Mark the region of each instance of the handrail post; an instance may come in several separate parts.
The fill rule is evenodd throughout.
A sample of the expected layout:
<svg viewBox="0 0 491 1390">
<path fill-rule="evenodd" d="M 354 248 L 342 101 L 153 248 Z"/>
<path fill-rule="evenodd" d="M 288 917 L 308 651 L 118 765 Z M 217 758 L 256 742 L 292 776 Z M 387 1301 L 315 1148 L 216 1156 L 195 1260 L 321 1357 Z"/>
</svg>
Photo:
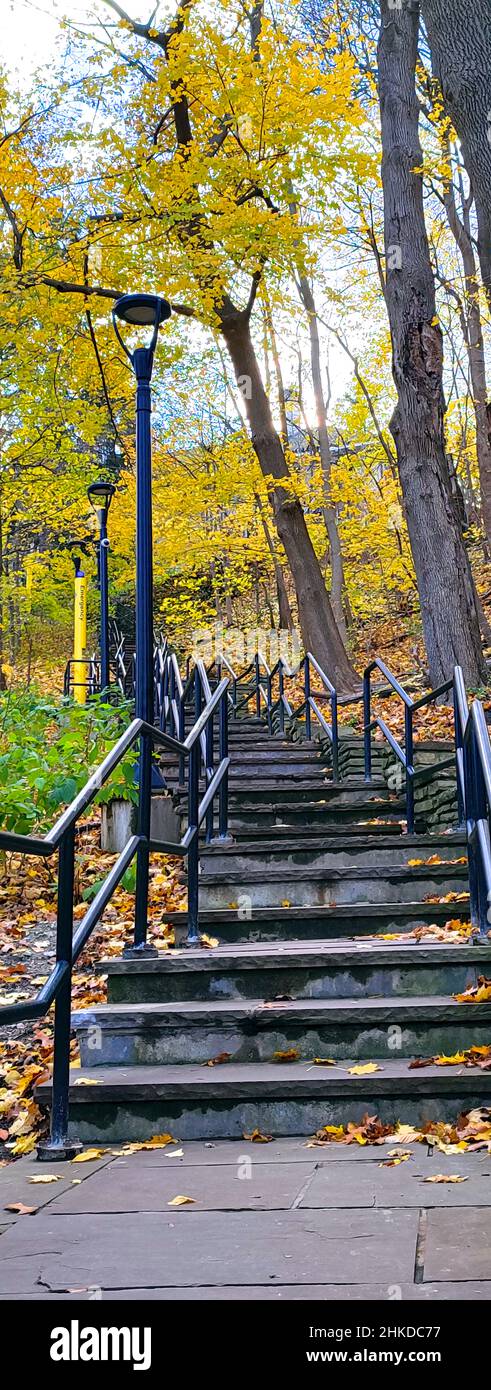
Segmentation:
<svg viewBox="0 0 491 1390">
<path fill-rule="evenodd" d="M 269 670 L 266 677 L 267 701 L 267 721 L 268 731 L 270 735 L 273 733 L 272 708 L 273 701 L 272 698 L 272 678 Z"/>
<path fill-rule="evenodd" d="M 79 1140 L 68 1140 L 71 1004 L 73 910 L 75 838 L 73 825 L 65 834 L 60 845 L 58 859 L 58 879 L 56 957 L 57 963 L 66 963 L 68 968 L 56 995 L 54 1023 L 54 1050 L 50 1139 L 39 1144 L 37 1150 L 38 1158 L 43 1161 L 70 1160 L 83 1148 Z"/>
<path fill-rule="evenodd" d="M 228 828 L 228 767 L 223 776 L 219 789 L 219 837 L 221 841 L 229 839 Z M 224 690 L 219 709 L 219 752 L 220 762 L 228 757 L 228 709 L 227 690 Z"/>
<path fill-rule="evenodd" d="M 363 678 L 363 699 L 364 721 L 364 750 L 365 782 L 371 782 L 372 778 L 372 761 L 371 738 L 371 674 L 369 669 L 365 671 Z"/>
<path fill-rule="evenodd" d="M 206 750 L 206 779 L 210 780 L 213 775 L 214 765 L 214 714 L 213 711 L 206 726 L 205 746 Z M 206 824 L 205 833 L 206 843 L 210 844 L 213 838 L 214 816 L 214 805 L 212 799 L 206 813 Z"/>
<path fill-rule="evenodd" d="M 140 741 L 140 749 L 138 769 L 138 781 L 139 793 L 137 823 L 137 833 L 141 837 L 136 856 L 135 920 L 133 945 L 124 949 L 123 957 L 155 957 L 159 954 L 155 947 L 147 943 L 149 876 L 149 846 L 151 822 L 152 752 L 150 736 L 142 734 Z"/>
<path fill-rule="evenodd" d="M 471 732 L 470 747 L 471 775 L 473 788 L 472 795 L 474 878 L 473 890 L 476 918 L 474 924 L 479 928 L 479 937 L 475 938 L 475 943 L 489 945 L 488 930 L 489 930 L 487 884 L 484 862 L 480 846 L 477 826 L 479 822 L 489 823 L 489 813 L 486 790 L 474 721 L 471 715 Z"/>
<path fill-rule="evenodd" d="M 201 755 L 200 741 L 198 737 L 192 745 L 189 756 L 188 779 L 188 829 L 193 831 L 192 837 L 188 852 L 188 926 L 187 945 L 192 946 L 199 944 L 199 827 L 198 823 L 199 809 L 199 782 Z"/>
<path fill-rule="evenodd" d="M 454 679 L 453 694 L 454 724 L 456 759 L 457 798 L 458 808 L 458 827 L 461 829 L 465 828 L 466 822 L 466 812 L 464 792 L 462 785 L 461 774 L 459 766 L 459 752 L 460 754 L 460 763 L 463 771 L 465 758 L 463 731 L 456 685 Z"/>
<path fill-rule="evenodd" d="M 339 744 L 338 721 L 338 698 L 335 692 L 331 695 L 331 714 L 332 736 L 332 753 L 333 775 L 333 782 L 339 782 Z"/>
<path fill-rule="evenodd" d="M 281 733 L 284 733 L 285 723 L 283 698 L 284 700 L 284 672 L 282 663 L 280 659 L 278 672 L 279 692 L 279 729 Z"/>
<path fill-rule="evenodd" d="M 310 741 L 312 734 L 312 726 L 310 700 L 311 698 L 310 663 L 308 655 L 306 655 L 304 661 L 304 680 L 305 706 L 305 728 L 306 738 Z"/>
<path fill-rule="evenodd" d="M 261 712 L 260 681 L 259 655 L 256 651 L 254 658 L 255 682 L 256 689 L 255 690 L 256 714 L 258 718 L 260 718 Z"/>
<path fill-rule="evenodd" d="M 405 704 L 405 732 L 406 780 L 406 806 L 407 834 L 414 834 L 415 824 L 414 770 L 414 743 L 413 708 Z"/>
<path fill-rule="evenodd" d="M 179 724 L 178 737 L 180 742 L 183 743 L 185 739 L 185 702 L 184 693 L 179 696 Z M 182 787 L 185 783 L 185 755 L 180 753 L 179 760 L 179 785 Z"/>
</svg>

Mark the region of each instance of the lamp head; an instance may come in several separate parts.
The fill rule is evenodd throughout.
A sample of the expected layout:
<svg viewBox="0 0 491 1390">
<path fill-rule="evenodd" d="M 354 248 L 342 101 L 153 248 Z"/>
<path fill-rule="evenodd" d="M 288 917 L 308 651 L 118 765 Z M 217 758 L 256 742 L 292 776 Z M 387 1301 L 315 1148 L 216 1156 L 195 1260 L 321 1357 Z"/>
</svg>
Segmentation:
<svg viewBox="0 0 491 1390">
<path fill-rule="evenodd" d="M 98 518 L 100 525 L 107 520 L 107 516 L 115 490 L 114 485 L 110 482 L 103 480 L 99 480 L 90 484 L 87 490 L 89 500 Z"/>
<path fill-rule="evenodd" d="M 160 325 L 171 316 L 171 306 L 168 301 L 158 295 L 146 294 L 125 294 L 115 302 L 112 313 L 114 329 L 119 341 L 136 372 L 138 359 L 143 357 L 145 353 L 150 375 L 152 362 Z M 118 325 L 118 319 L 133 328 L 139 329 L 145 328 L 151 331 L 151 339 L 147 348 L 139 348 L 135 353 L 130 352 L 120 332 Z"/>
<path fill-rule="evenodd" d="M 154 294 L 125 294 L 117 300 L 114 306 L 114 314 L 124 322 L 134 326 L 159 327 L 161 323 L 171 316 L 171 305 L 164 299 Z"/>
</svg>

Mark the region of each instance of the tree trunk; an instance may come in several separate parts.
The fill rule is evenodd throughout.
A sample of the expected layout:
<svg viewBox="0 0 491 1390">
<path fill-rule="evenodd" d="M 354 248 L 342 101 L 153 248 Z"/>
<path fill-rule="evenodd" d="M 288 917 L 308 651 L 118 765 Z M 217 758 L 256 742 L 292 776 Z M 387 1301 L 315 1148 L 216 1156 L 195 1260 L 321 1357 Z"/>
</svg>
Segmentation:
<svg viewBox="0 0 491 1390">
<path fill-rule="evenodd" d="M 274 540 L 267 521 L 259 494 L 255 494 L 256 502 L 268 549 L 274 566 L 279 616 L 279 628 L 292 632 L 294 627 L 292 613 L 283 568 L 279 560 Z"/>
<path fill-rule="evenodd" d="M 445 206 L 449 225 L 462 259 L 465 284 L 465 312 L 463 307 L 460 315 L 462 330 L 468 355 L 476 428 L 476 444 L 479 468 L 482 520 L 487 540 L 491 543 L 491 434 L 488 413 L 486 363 L 478 284 L 470 215 L 473 198 L 466 199 L 462 196 L 462 212 L 459 216 L 451 172 L 445 195 Z M 451 165 L 450 141 L 444 143 L 444 153 Z"/>
<path fill-rule="evenodd" d="M 483 282 L 491 306 L 491 0 L 422 0 L 421 7 L 431 47 L 433 70 L 440 84 L 445 108 L 461 141 L 463 154 L 474 192 L 478 225 L 478 246 Z"/>
<path fill-rule="evenodd" d="M 222 319 L 222 330 L 230 355 L 239 387 L 243 392 L 253 446 L 263 474 L 269 486 L 277 531 L 287 557 L 298 597 L 299 621 L 305 649 L 310 650 L 342 693 L 350 693 L 359 686 L 359 678 L 350 662 L 335 620 L 318 561 L 307 527 L 301 505 L 294 493 L 280 438 L 274 426 L 270 406 L 263 384 L 251 336 L 248 315 L 238 313 Z"/>
<path fill-rule="evenodd" d="M 330 480 L 332 460 L 322 379 L 318 324 L 314 296 L 307 276 L 300 272 L 298 283 L 300 295 L 308 316 L 309 328 L 312 379 L 316 412 L 317 431 L 324 497 L 323 515 L 329 542 L 331 574 L 330 598 L 335 618 L 344 641 L 347 636 L 343 605 L 344 575 L 343 559 L 335 511 L 330 502 Z"/>
<path fill-rule="evenodd" d="M 418 50 L 419 4 L 410 2 L 395 10 L 390 0 L 381 0 L 381 24 L 378 55 L 383 158 L 382 162 L 387 278 L 387 300 L 393 347 L 393 373 L 399 399 L 391 422 L 416 575 L 431 682 L 435 687 L 450 677 L 456 663 L 462 666 L 466 680 L 474 688 L 483 681 L 485 670 L 480 638 L 475 589 L 451 491 L 444 436 L 443 339 L 436 317 L 435 293 L 424 214 L 421 168 L 423 159 L 419 136 L 419 114 L 415 78 Z"/>
</svg>

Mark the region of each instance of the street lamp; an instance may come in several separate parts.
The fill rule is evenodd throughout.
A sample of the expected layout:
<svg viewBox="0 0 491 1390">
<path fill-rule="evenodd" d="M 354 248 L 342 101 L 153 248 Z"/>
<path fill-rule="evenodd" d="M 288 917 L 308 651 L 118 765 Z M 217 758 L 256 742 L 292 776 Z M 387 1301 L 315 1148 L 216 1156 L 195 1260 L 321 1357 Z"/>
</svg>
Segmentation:
<svg viewBox="0 0 491 1390">
<path fill-rule="evenodd" d="M 113 311 L 113 322 L 117 338 L 129 359 L 136 378 L 136 624 L 136 673 L 135 712 L 137 717 L 152 725 L 154 720 L 153 658 L 153 552 L 152 519 L 151 428 L 151 380 L 154 355 L 160 325 L 171 316 L 171 305 L 158 295 L 142 294 L 127 294 L 116 300 Z M 150 817 L 152 777 L 152 746 L 149 737 L 143 736 L 140 741 L 139 772 L 139 834 L 143 837 L 138 848 L 135 905 L 135 928 L 134 949 L 138 954 L 157 954 L 154 948 L 146 946 L 149 862 Z M 130 351 L 121 335 L 118 320 L 133 328 L 150 330 L 149 346 L 139 346 Z"/>
<path fill-rule="evenodd" d="M 99 532 L 98 545 L 100 608 L 100 682 L 101 690 L 107 690 L 110 683 L 109 648 L 108 568 L 108 558 L 109 542 L 107 534 L 107 518 L 115 488 L 113 484 L 100 479 L 90 484 L 87 491 L 90 502 L 97 516 Z"/>
</svg>

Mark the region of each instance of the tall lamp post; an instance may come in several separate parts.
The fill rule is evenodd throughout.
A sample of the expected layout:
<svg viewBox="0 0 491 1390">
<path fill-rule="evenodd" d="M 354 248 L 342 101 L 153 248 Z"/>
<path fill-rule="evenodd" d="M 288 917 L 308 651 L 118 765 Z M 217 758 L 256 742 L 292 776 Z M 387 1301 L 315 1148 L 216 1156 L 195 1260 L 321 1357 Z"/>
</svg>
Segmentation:
<svg viewBox="0 0 491 1390">
<path fill-rule="evenodd" d="M 136 675 L 135 714 L 152 726 L 154 717 L 153 661 L 153 551 L 152 518 L 151 427 L 151 380 L 154 356 L 160 325 L 171 316 L 171 305 L 160 296 L 145 294 L 127 294 L 116 301 L 113 311 L 113 322 L 117 338 L 129 359 L 136 378 L 136 459 L 137 490 L 136 503 Z M 140 741 L 139 766 L 139 833 L 143 838 L 138 848 L 135 903 L 135 928 L 134 945 L 124 953 L 157 955 L 155 948 L 146 945 L 149 868 L 149 850 L 152 774 L 152 747 L 150 738 L 143 735 Z M 139 346 L 130 351 L 120 333 L 118 319 L 134 329 L 146 329 L 151 342 L 146 346 Z"/>
<path fill-rule="evenodd" d="M 110 683 L 109 644 L 108 558 L 109 542 L 107 532 L 107 522 L 108 514 L 115 488 L 112 483 L 101 480 L 91 483 L 87 489 L 89 500 L 97 516 L 99 532 L 98 539 L 98 560 L 100 603 L 100 682 L 101 690 L 107 690 Z"/>
</svg>

